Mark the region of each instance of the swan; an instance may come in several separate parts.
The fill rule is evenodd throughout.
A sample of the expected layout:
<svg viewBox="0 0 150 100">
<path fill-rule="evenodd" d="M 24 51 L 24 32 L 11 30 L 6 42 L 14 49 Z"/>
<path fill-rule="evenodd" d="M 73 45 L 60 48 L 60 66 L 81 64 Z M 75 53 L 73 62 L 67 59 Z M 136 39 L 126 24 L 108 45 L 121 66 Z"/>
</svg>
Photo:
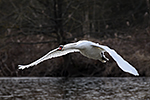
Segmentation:
<svg viewBox="0 0 150 100">
<path fill-rule="evenodd" d="M 47 53 L 47 54 L 35 61 L 30 64 L 26 65 L 17 65 L 20 67 L 18 68 L 24 70 L 22 69 L 28 68 L 32 66 L 34 66 L 46 60 L 57 57 L 65 55 L 69 53 L 75 52 L 79 52 L 83 55 L 87 57 L 92 59 L 99 60 L 103 63 L 105 63 L 109 60 L 104 54 L 104 52 L 107 52 L 114 60 L 121 69 L 125 72 L 127 72 L 136 76 L 139 76 L 138 71 L 131 65 L 126 61 L 118 54 L 117 53 L 115 50 L 111 49 L 107 46 L 101 45 L 97 43 L 92 42 L 92 41 L 85 40 L 81 40 L 79 41 L 74 43 L 70 43 L 65 45 L 61 45 L 57 48 Z"/>
</svg>

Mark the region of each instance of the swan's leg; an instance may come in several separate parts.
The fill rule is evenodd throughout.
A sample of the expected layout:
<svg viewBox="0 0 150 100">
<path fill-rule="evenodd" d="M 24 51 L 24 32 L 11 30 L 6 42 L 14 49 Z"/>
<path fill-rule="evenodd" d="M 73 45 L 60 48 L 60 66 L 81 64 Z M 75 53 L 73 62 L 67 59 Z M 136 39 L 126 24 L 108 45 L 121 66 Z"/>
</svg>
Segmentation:
<svg viewBox="0 0 150 100">
<path fill-rule="evenodd" d="M 102 61 L 100 62 L 107 63 L 105 62 L 110 60 L 104 55 L 104 52 L 101 52 L 100 55 L 101 55 L 101 59 L 98 60 Z"/>
</svg>

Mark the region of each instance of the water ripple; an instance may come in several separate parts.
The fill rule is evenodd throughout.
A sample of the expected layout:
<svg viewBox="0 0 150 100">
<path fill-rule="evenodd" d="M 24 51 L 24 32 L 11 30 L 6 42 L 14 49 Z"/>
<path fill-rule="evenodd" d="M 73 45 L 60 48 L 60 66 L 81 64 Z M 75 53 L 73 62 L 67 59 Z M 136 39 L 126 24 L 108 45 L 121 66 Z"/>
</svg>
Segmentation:
<svg viewBox="0 0 150 100">
<path fill-rule="evenodd" d="M 69 100 L 67 99 L 76 100 L 105 100 L 109 99 L 120 100 L 150 100 L 150 78 L 138 77 L 128 77 L 120 78 L 122 77 L 117 78 L 117 77 L 113 78 L 109 77 L 84 77 L 68 78 L 58 77 L 60 78 L 50 77 L 22 77 L 20 78 L 0 78 L 0 99 L 5 100 L 11 100 L 9 99 L 18 100 L 63 100 Z"/>
</svg>

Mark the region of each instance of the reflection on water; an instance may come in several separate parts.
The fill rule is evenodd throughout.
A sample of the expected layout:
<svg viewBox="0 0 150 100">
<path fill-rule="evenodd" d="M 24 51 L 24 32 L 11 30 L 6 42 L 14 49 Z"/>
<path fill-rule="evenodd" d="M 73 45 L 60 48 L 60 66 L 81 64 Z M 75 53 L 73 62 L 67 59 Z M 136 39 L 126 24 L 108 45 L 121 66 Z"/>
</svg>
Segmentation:
<svg viewBox="0 0 150 100">
<path fill-rule="evenodd" d="M 97 77 L 86 77 L 78 78 L 80 77 L 74 78 L 62 78 L 46 77 L 40 78 L 34 77 L 28 78 L 30 77 L 27 77 L 23 78 L 0 78 L 0 100 L 63 100 L 109 100 L 107 99 L 113 100 L 111 99 L 120 100 L 146 100 L 150 100 L 150 78 L 129 77 L 121 78 L 111 78 L 107 77 L 103 78 Z"/>
</svg>

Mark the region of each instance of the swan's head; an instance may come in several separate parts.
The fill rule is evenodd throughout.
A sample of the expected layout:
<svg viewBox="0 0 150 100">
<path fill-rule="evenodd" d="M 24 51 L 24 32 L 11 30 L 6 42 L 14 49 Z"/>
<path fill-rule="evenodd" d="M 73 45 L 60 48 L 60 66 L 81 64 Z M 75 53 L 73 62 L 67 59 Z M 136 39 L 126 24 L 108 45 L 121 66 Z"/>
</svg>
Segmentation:
<svg viewBox="0 0 150 100">
<path fill-rule="evenodd" d="M 61 44 L 58 48 L 58 51 L 62 51 L 64 46 L 62 45 Z"/>
</svg>

